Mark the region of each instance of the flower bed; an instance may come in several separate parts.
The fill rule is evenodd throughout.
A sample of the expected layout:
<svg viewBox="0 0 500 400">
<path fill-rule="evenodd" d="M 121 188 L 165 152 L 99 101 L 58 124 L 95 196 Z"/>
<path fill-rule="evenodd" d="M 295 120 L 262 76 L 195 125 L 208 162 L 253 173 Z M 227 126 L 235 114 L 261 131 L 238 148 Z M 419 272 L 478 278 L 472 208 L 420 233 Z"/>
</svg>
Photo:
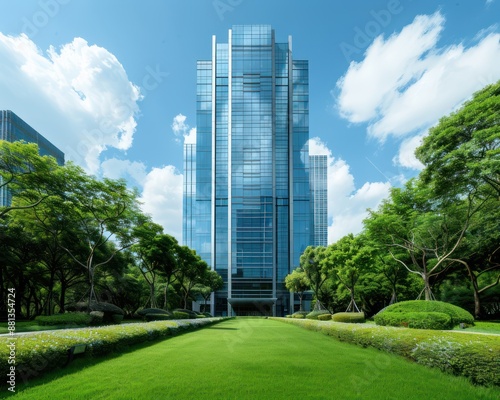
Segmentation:
<svg viewBox="0 0 500 400">
<path fill-rule="evenodd" d="M 499 361 L 500 347 L 500 337 L 495 335 L 486 335 L 449 331 L 419 330 L 380 326 L 285 318 L 272 318 L 300 326 L 310 330 L 321 332 L 342 341 L 366 347 L 373 347 L 381 350 L 400 355 L 415 362 L 431 367 L 436 367 L 445 372 L 466 377 L 474 384 L 500 386 L 500 365 Z"/>
<path fill-rule="evenodd" d="M 0 337 L 0 373 L 4 376 L 9 372 L 11 366 L 15 366 L 17 382 L 26 381 L 38 376 L 47 371 L 63 366 L 67 360 L 69 347 L 78 344 L 87 344 L 86 356 L 96 357 L 112 353 L 120 353 L 132 345 L 148 341 L 157 340 L 183 332 L 200 328 L 226 319 L 228 318 L 207 318 L 180 321 L 158 321 L 146 323 L 137 323 L 100 327 L 76 329 L 69 329 L 46 332 L 34 333 Z M 9 355 L 15 362 L 9 364 Z"/>
</svg>

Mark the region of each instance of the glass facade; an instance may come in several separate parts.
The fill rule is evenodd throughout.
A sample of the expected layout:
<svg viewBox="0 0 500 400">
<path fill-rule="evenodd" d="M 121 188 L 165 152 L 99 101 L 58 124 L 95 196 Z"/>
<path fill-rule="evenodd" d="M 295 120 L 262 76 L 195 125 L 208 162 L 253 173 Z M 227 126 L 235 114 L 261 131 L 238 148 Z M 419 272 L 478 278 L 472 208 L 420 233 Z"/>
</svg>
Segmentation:
<svg viewBox="0 0 500 400">
<path fill-rule="evenodd" d="M 38 145 L 40 155 L 45 156 L 51 156 L 55 158 L 59 165 L 64 165 L 64 153 L 55 146 L 24 121 L 10 110 L 0 110 L 0 140 L 3 140 L 11 142 L 20 141 L 24 141 L 30 143 L 35 143 Z M 0 206 L 6 206 L 10 205 L 11 198 L 7 187 L 0 187 Z"/>
<path fill-rule="evenodd" d="M 313 219 L 314 239 L 313 246 L 328 246 L 328 219 L 327 206 L 328 202 L 327 193 L 327 155 L 310 155 L 310 174 L 311 196 Z"/>
<path fill-rule="evenodd" d="M 286 43 L 276 43 L 273 29 L 267 25 L 238 25 L 229 30 L 228 43 L 218 43 L 214 36 L 212 40 L 212 60 L 197 63 L 197 141 L 195 150 L 185 146 L 184 243 L 198 252 L 224 279 L 225 286 L 212 297 L 212 313 L 216 315 L 285 315 L 290 311 L 290 295 L 284 286 L 284 277 L 299 264 L 300 253 L 312 242 L 312 226 L 310 197 L 308 141 L 309 137 L 308 106 L 308 61 L 292 60 L 291 39 Z"/>
</svg>

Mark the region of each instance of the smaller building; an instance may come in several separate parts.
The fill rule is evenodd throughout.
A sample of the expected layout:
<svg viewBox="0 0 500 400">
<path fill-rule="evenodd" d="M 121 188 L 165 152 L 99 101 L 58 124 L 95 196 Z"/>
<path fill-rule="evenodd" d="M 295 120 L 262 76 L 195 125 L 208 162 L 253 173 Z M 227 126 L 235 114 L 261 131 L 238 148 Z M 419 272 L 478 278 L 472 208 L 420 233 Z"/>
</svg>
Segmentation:
<svg viewBox="0 0 500 400">
<path fill-rule="evenodd" d="M 327 155 L 309 155 L 310 165 L 310 181 L 313 222 L 313 227 L 314 231 L 313 236 L 313 246 L 328 246 L 328 198 L 327 163 Z"/>
<path fill-rule="evenodd" d="M 30 143 L 36 143 L 38 146 L 40 155 L 45 156 L 50 156 L 54 157 L 59 165 L 65 165 L 64 153 L 23 120 L 13 112 L 9 110 L 0 110 L 0 140 L 4 140 L 9 142 L 24 141 Z M 11 198 L 8 189 L 5 187 L 0 187 L 0 206 L 6 206 L 10 205 Z"/>
</svg>

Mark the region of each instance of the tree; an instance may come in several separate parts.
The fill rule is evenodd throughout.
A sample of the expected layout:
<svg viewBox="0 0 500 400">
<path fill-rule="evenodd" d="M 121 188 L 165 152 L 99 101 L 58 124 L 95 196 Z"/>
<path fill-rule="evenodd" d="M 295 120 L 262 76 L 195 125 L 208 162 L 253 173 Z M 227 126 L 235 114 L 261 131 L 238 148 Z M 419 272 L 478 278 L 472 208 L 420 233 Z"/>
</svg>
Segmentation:
<svg viewBox="0 0 500 400">
<path fill-rule="evenodd" d="M 423 292 L 427 301 L 434 298 L 431 288 L 431 280 L 435 279 L 438 275 L 444 273 L 453 262 L 453 254 L 457 252 L 464 239 L 472 217 L 480 209 L 481 204 L 477 205 L 472 196 L 445 203 L 434 201 L 426 188 L 418 180 L 414 179 L 407 182 L 405 189 L 393 188 L 389 199 L 383 202 L 376 212 L 370 210 L 370 216 L 363 222 L 371 237 L 386 245 L 391 256 L 411 273 L 421 276 L 424 286 Z"/>
<path fill-rule="evenodd" d="M 285 285 L 288 290 L 292 293 L 297 293 L 299 297 L 300 306 L 298 311 L 303 311 L 303 296 L 305 291 L 310 289 L 310 284 L 306 274 L 300 267 L 293 271 L 285 277 Z"/>
<path fill-rule="evenodd" d="M 423 139 L 423 143 L 416 151 L 416 156 L 426 166 L 420 176 L 424 184 L 430 185 L 435 194 L 441 197 L 469 193 L 474 190 L 492 191 L 499 200 L 500 196 L 500 80 L 496 83 L 488 86 L 477 93 L 457 111 L 441 119 L 437 125 L 429 130 L 429 134 Z"/>
<path fill-rule="evenodd" d="M 179 267 L 175 275 L 176 281 L 180 286 L 182 294 L 183 304 L 183 308 L 187 310 L 187 303 L 189 298 L 192 293 L 194 287 L 199 283 L 203 282 L 206 278 L 206 274 L 210 271 L 207 263 L 201 259 L 201 257 L 193 250 L 186 246 L 178 246 L 177 257 Z"/>
<path fill-rule="evenodd" d="M 205 313 L 208 299 L 209 299 L 212 293 L 223 288 L 224 287 L 224 283 L 222 278 L 217 272 L 213 270 L 207 271 L 197 289 L 199 293 L 200 293 L 204 300 L 204 306 L 203 310 Z"/>
<path fill-rule="evenodd" d="M 350 301 L 346 311 L 356 312 L 360 312 L 355 300 L 355 291 L 356 285 L 362 273 L 366 272 L 372 261 L 371 248 L 368 244 L 365 236 L 361 235 L 356 236 L 350 234 L 345 236 L 335 243 L 327 247 L 325 254 L 324 264 L 330 274 L 335 275 L 339 283 L 338 291 L 346 290 L 349 293 Z"/>
<path fill-rule="evenodd" d="M 138 269 L 149 287 L 149 297 L 148 301 L 151 308 L 158 308 L 156 297 L 156 282 L 158 274 L 158 265 L 151 252 L 151 248 L 155 245 L 154 239 L 163 233 L 163 229 L 161 226 L 150 221 L 145 221 L 135 229 L 134 235 L 138 238 L 137 243 L 132 246 L 132 251 L 135 255 L 138 262 Z"/>
<path fill-rule="evenodd" d="M 173 237 L 167 234 L 158 234 L 142 247 L 143 257 L 144 261 L 155 274 L 158 273 L 166 279 L 164 291 L 164 308 L 168 310 L 169 306 L 168 300 L 169 288 L 180 266 L 178 259 L 178 252 L 179 246 L 177 240 Z M 140 241 L 138 245 L 142 245 Z"/>
<path fill-rule="evenodd" d="M 88 273 L 89 291 L 88 302 L 98 301 L 95 291 L 95 273 L 98 268 L 110 262 L 117 252 L 127 248 L 134 244 L 133 229 L 141 215 L 137 200 L 137 193 L 127 189 L 125 180 L 113 180 L 105 178 L 102 182 L 87 175 L 79 168 L 71 164 L 68 167 L 68 190 L 65 195 L 66 201 L 70 202 L 71 206 L 72 217 L 78 221 L 80 227 L 78 238 L 88 246 L 86 255 L 76 254 L 74 250 L 64 247 L 74 260 L 86 269 Z M 106 257 L 98 261 L 95 256 L 101 251 L 110 250 Z M 108 245 L 113 242 L 113 246 Z"/>
<path fill-rule="evenodd" d="M 316 247 L 312 246 L 308 246 L 300 257 L 300 266 L 306 275 L 312 289 L 316 297 L 317 302 L 319 302 L 319 308 L 321 305 L 320 301 L 321 295 L 321 291 L 323 284 L 327 281 L 328 277 L 323 268 L 322 261 L 324 258 L 325 247 L 319 246 Z"/>
<path fill-rule="evenodd" d="M 27 209 L 35 207 L 48 197 L 55 193 L 60 193 L 63 181 L 59 180 L 60 175 L 57 172 L 60 167 L 54 158 L 49 156 L 40 156 L 38 147 L 35 143 L 17 142 L 8 142 L 4 140 L 0 140 L 0 189 L 7 188 L 11 196 L 23 197 L 25 201 L 21 204 L 13 205 L 15 204 L 0 208 L 0 217 L 15 209 Z"/>
</svg>

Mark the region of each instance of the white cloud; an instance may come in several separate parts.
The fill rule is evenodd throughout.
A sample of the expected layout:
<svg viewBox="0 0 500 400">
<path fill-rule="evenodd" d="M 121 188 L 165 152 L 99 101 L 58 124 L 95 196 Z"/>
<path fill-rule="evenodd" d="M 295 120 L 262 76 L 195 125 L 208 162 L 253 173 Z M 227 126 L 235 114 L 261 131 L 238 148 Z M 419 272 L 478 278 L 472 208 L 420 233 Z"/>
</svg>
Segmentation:
<svg viewBox="0 0 500 400">
<path fill-rule="evenodd" d="M 183 139 L 184 143 L 188 143 L 192 144 L 196 143 L 196 128 L 190 128 L 186 121 L 187 117 L 180 113 L 174 117 L 171 127 L 173 132 L 175 136 L 175 140 L 177 143 L 181 143 L 181 139 Z"/>
<path fill-rule="evenodd" d="M 132 162 L 128 160 L 121 160 L 114 158 L 105 160 L 101 164 L 102 175 L 111 179 L 130 178 L 134 179 L 132 180 L 141 187 L 144 185 L 147 174 L 146 171 L 146 167 L 143 163 L 139 162 Z"/>
<path fill-rule="evenodd" d="M 416 148 L 421 145 L 424 134 L 419 134 L 406 139 L 401 143 L 398 153 L 393 159 L 393 163 L 406 168 L 410 168 L 416 170 L 422 170 L 425 166 L 416 158 L 415 153 Z"/>
<path fill-rule="evenodd" d="M 181 241 L 182 231 L 182 198 L 183 176 L 173 166 L 169 165 L 161 168 L 153 168 L 145 177 L 142 195 L 140 199 L 143 203 L 142 210 L 151 216 L 153 221 L 163 226 L 166 233 L 176 237 L 179 242 Z"/>
<path fill-rule="evenodd" d="M 391 186 L 390 182 L 381 182 L 365 183 L 361 188 L 356 189 L 353 176 L 350 172 L 348 163 L 341 159 L 335 159 L 330 149 L 322 142 L 320 138 L 316 137 L 309 140 L 309 150 L 310 154 L 324 154 L 328 156 L 328 218 L 330 222 L 328 229 L 328 243 L 333 243 L 349 233 L 357 234 L 363 229 L 362 220 L 367 217 L 367 208 L 375 209 L 388 194 Z"/>
<path fill-rule="evenodd" d="M 448 114 L 484 86 L 500 79 L 500 34 L 487 29 L 478 35 L 476 44 L 468 47 L 461 43 L 440 48 L 437 44 L 446 21 L 439 11 L 431 15 L 418 15 L 411 24 L 404 27 L 400 32 L 385 39 L 382 35 L 376 38 L 367 50 L 363 61 L 351 63 L 348 70 L 337 82 L 337 86 L 340 91 L 337 102 L 341 116 L 355 123 L 368 123 L 368 134 L 382 141 L 391 136 L 401 137 L 417 130 L 426 129 L 438 121 L 440 117 Z"/>
<path fill-rule="evenodd" d="M 10 109 L 17 114 L 63 151 L 67 160 L 72 160 L 86 169 L 91 174 L 99 171 L 99 156 L 108 146 L 124 151 L 131 147 L 136 126 L 135 116 L 139 109 L 137 103 L 141 98 L 138 87 L 129 81 L 126 72 L 114 55 L 104 48 L 94 45 L 89 45 L 83 38 L 76 38 L 70 43 L 64 45 L 58 50 L 51 46 L 45 55 L 24 33 L 18 36 L 7 36 L 0 33 L 0 57 L 2 64 L 0 78 L 0 109 Z"/>
<path fill-rule="evenodd" d="M 195 128 L 191 128 L 188 133 L 184 135 L 184 143 L 187 144 L 196 144 L 196 139 L 197 129 Z"/>
</svg>

